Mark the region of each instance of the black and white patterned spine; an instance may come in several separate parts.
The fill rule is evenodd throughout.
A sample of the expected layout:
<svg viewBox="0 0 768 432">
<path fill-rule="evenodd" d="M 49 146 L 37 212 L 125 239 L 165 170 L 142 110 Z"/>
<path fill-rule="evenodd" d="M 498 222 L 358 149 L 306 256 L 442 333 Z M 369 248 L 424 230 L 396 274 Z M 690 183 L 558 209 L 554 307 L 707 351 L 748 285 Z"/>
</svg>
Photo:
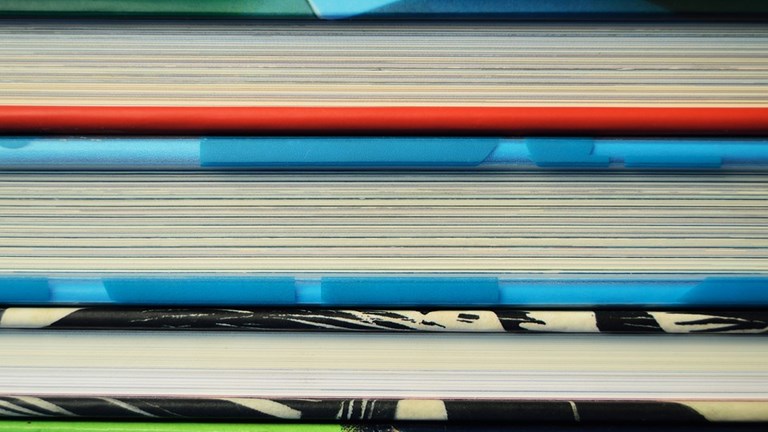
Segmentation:
<svg viewBox="0 0 768 432">
<path fill-rule="evenodd" d="M 0 328 L 174 330 L 303 331 L 391 331 L 442 332 L 577 333 L 703 333 L 768 334 L 768 310 L 702 311 L 579 310 L 360 310 L 338 309 L 233 309 L 211 308 L 121 308 L 99 307 L 70 308 L 58 307 L 13 307 L 0 310 Z"/>
<path fill-rule="evenodd" d="M 660 401 L 654 400 L 582 401 L 552 400 L 362 399 L 270 399 L 237 397 L 219 398 L 98 397 L 0 396 L 0 417 L 89 418 L 179 420 L 272 420 L 360 422 L 420 421 L 455 422 L 508 422 L 512 421 L 553 422 L 686 422 L 768 421 L 768 402 L 744 401 Z"/>
</svg>

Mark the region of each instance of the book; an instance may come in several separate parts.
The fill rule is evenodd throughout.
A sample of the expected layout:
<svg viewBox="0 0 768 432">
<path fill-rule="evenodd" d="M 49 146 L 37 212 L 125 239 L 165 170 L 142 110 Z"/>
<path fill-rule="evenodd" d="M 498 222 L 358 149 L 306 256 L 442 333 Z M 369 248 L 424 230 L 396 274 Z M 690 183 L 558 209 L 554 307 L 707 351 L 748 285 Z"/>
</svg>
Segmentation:
<svg viewBox="0 0 768 432">
<path fill-rule="evenodd" d="M 152 422 L 68 421 L 42 420 L 0 420 L 0 431 L 23 432 L 171 432 L 180 431 L 221 432 L 496 432 L 588 432 L 646 432 L 659 427 L 659 424 L 634 425 L 616 424 L 565 425 L 497 424 L 447 424 L 404 422 L 370 425 L 362 423 L 335 424 L 329 423 L 302 423 L 298 422 L 266 423 L 250 422 L 246 423 L 200 422 Z M 763 425 L 755 424 L 733 424 L 699 423 L 692 425 L 674 423 L 675 430 L 682 432 L 762 432 Z"/>
<path fill-rule="evenodd" d="M 199 169 L 292 170 L 301 169 L 330 170 L 375 169 L 379 170 L 408 169 L 412 170 L 481 169 L 503 170 L 510 169 L 648 169 L 699 170 L 720 169 L 759 170 L 768 168 L 768 140 L 724 138 L 630 139 L 572 137 L 495 138 L 489 137 L 173 137 L 40 137 L 0 136 L 0 170 L 194 170 Z"/>
<path fill-rule="evenodd" d="M 8 330 L 0 332 L 3 355 L 0 359 L 2 416 L 63 418 L 160 419 L 210 419 L 234 421 L 273 420 L 390 422 L 397 421 L 553 422 L 666 421 L 688 422 L 765 421 L 768 410 L 768 364 L 764 361 L 768 348 L 761 338 L 710 335 L 706 337 L 640 335 L 608 337 L 601 335 L 529 335 L 342 333 L 155 332 Z"/>
<path fill-rule="evenodd" d="M 107 274 L 100 272 L 73 275 L 49 270 L 49 274 L 0 275 L 0 301 L 9 305 L 97 305 L 104 304 L 127 305 L 291 306 L 356 307 L 517 307 L 544 308 L 621 307 L 684 308 L 739 308 L 764 307 L 768 305 L 768 294 L 765 289 L 768 278 L 761 270 L 745 275 L 707 275 L 689 276 L 682 273 L 660 276 L 649 274 L 598 274 L 566 277 L 558 275 L 490 275 L 477 272 L 466 274 L 451 273 L 418 275 L 392 272 L 374 276 L 352 269 L 343 275 L 331 271 L 287 272 L 266 276 L 233 272 L 203 273 L 193 271 L 173 273 L 170 265 L 164 272 Z M 269 271 L 254 267 L 243 271 Z M 104 251 L 94 248 L 88 252 L 96 254 Z M 127 247 L 118 242 L 113 248 Z M 303 252 L 309 255 L 312 249 L 306 248 Z M 29 255 L 43 252 L 32 250 Z"/>
<path fill-rule="evenodd" d="M 331 19 L 379 19 L 418 18 L 445 19 L 512 18 L 516 19 L 611 18 L 708 18 L 740 17 L 753 19 L 768 13 L 768 8 L 759 2 L 737 2 L 717 0 L 690 2 L 670 0 L 662 1 L 632 0 L 596 0 L 573 2 L 520 0 L 512 2 L 501 0 L 475 0 L 471 2 L 427 0 L 357 0 L 353 2 L 342 0 L 221 0 L 214 1 L 184 0 L 147 1 L 143 0 L 124 0 L 117 2 L 106 0 L 68 1 L 44 0 L 7 0 L 0 3 L 0 14 L 39 16 L 43 15 L 64 16 L 79 15 L 146 16 L 229 17 L 254 18 Z"/>
<path fill-rule="evenodd" d="M 765 232 L 767 177 L 758 173 L 700 172 L 567 171 L 459 172 L 320 172 L 288 173 L 95 171 L 60 173 L 19 171 L 0 173 L 0 301 L 7 305 L 86 304 L 244 306 L 276 305 L 400 309 L 428 307 L 454 308 L 680 308 L 758 308 L 768 304 L 765 288 L 768 245 Z"/>
<path fill-rule="evenodd" d="M 755 334 L 768 334 L 768 313 L 764 310 L 694 310 L 690 311 L 670 310 L 661 311 L 596 309 L 592 310 L 518 310 L 514 309 L 480 310 L 465 309 L 451 310 L 406 310 L 273 308 L 227 309 L 206 307 L 188 308 L 170 307 L 134 308 L 112 307 L 20 307 L 0 308 L 0 329 L 93 330 L 154 330 L 277 331 L 324 332 L 346 331 L 357 332 L 461 332 L 484 333 L 582 333 Z"/>
<path fill-rule="evenodd" d="M 0 420 L 0 431 L 20 432 L 164 432 L 198 431 L 203 432 L 370 432 L 395 432 L 396 428 L 387 429 L 383 427 L 379 428 L 375 426 L 308 423 L 235 423 L 149 422 L 86 421 L 16 420 Z"/>
<path fill-rule="evenodd" d="M 7 133 L 103 133 L 207 135 L 275 133 L 295 135 L 314 134 L 445 135 L 458 134 L 612 136 L 644 135 L 661 136 L 677 135 L 758 136 L 768 134 L 768 87 L 764 79 L 768 33 L 764 25 L 751 23 L 634 23 L 594 22 L 572 23 L 469 22 L 297 23 L 265 23 L 206 21 L 136 21 L 6 20 L 0 27 L 0 77 L 0 131 Z"/>
</svg>

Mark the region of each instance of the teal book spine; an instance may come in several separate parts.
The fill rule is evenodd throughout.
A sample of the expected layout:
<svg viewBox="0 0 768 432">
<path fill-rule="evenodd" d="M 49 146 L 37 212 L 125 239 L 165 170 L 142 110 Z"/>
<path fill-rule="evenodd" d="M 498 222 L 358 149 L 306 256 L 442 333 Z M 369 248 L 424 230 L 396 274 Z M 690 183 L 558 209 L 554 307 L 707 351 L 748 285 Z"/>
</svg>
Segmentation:
<svg viewBox="0 0 768 432">
<path fill-rule="evenodd" d="M 730 16 L 740 16 L 754 19 L 756 15 L 768 13 L 768 3 L 758 2 L 713 0 L 696 2 L 677 0 L 590 0 L 575 2 L 567 2 L 555 0 L 524 0 L 511 2 L 503 0 L 478 0 L 469 2 L 436 0 L 266 0 L 124 0 L 120 1 L 102 0 L 11 0 L 0 2 L 0 15 L 69 15 L 164 16 L 243 17 L 267 18 L 346 19 L 478 19 L 542 19 L 561 18 L 592 19 L 596 17 L 617 18 L 643 18 L 710 17 L 719 19 Z"/>
<path fill-rule="evenodd" d="M 124 0 L 118 1 L 106 0 L 9 0 L 0 2 L 0 15 L 57 16 L 169 16 L 222 18 L 227 17 L 292 18 L 316 18 L 307 0 L 141 0 Z"/>
</svg>

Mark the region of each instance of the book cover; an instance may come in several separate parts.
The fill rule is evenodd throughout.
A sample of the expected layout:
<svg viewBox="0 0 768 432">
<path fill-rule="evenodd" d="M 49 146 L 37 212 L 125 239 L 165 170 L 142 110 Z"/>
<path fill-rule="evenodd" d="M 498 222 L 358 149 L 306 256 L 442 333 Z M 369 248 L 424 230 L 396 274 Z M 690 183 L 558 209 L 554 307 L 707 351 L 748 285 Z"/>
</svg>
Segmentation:
<svg viewBox="0 0 768 432">
<path fill-rule="evenodd" d="M 59 330 L 95 329 L 110 330 L 177 330 L 334 332 L 339 331 L 362 332 L 461 332 L 484 333 L 580 333 L 756 334 L 768 334 L 768 312 L 761 310 L 725 310 L 664 311 L 596 309 L 592 310 L 522 310 L 510 309 L 488 310 L 401 310 L 274 308 L 214 308 L 208 307 L 186 308 L 171 307 L 159 308 L 113 307 L 20 307 L 0 308 L 0 329 L 36 329 Z"/>
<path fill-rule="evenodd" d="M 470 2 L 451 0 L 280 0 L 222 0 L 212 1 L 190 0 L 162 0 L 158 1 L 136 0 L 111 1 L 107 0 L 70 0 L 66 1 L 46 0 L 12 0 L 0 2 L 0 14 L 18 15 L 87 16 L 159 16 L 315 19 L 505 19 L 620 18 L 676 18 L 695 17 L 700 19 L 714 14 L 717 18 L 747 16 L 752 18 L 768 12 L 768 8 L 759 2 L 711 0 L 694 2 L 675 0 L 592 0 L 575 2 L 521 0 L 516 1 L 498 0 L 475 0 Z"/>
</svg>

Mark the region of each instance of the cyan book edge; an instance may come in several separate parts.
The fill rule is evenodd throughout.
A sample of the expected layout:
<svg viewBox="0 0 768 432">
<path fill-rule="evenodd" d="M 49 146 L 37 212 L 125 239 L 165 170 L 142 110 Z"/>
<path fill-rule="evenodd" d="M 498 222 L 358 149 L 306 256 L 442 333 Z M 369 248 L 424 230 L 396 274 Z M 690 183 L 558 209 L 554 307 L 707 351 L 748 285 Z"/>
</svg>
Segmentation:
<svg viewBox="0 0 768 432">
<path fill-rule="evenodd" d="M 262 275 L 124 274 L 76 276 L 60 275 L 9 274 L 0 276 L 0 303 L 8 305 L 45 305 L 50 304 L 73 305 L 103 304 L 134 305 L 278 306 L 321 305 L 331 307 L 484 307 L 547 307 L 583 308 L 595 307 L 728 308 L 754 308 L 768 306 L 768 275 L 604 275 L 582 276 L 546 275 L 542 276 L 506 275 L 414 275 L 410 274 L 366 275 L 347 274 L 314 276 L 301 274 Z"/>
<path fill-rule="evenodd" d="M 612 169 L 695 170 L 717 170 L 721 169 L 764 170 L 768 167 L 768 139 L 705 138 L 640 138 L 538 137 L 534 138 L 468 137 L 128 137 L 52 137 L 0 136 L 0 170 L 176 170 L 225 169 L 266 170 L 307 169 L 575 169 L 601 170 Z"/>
</svg>

